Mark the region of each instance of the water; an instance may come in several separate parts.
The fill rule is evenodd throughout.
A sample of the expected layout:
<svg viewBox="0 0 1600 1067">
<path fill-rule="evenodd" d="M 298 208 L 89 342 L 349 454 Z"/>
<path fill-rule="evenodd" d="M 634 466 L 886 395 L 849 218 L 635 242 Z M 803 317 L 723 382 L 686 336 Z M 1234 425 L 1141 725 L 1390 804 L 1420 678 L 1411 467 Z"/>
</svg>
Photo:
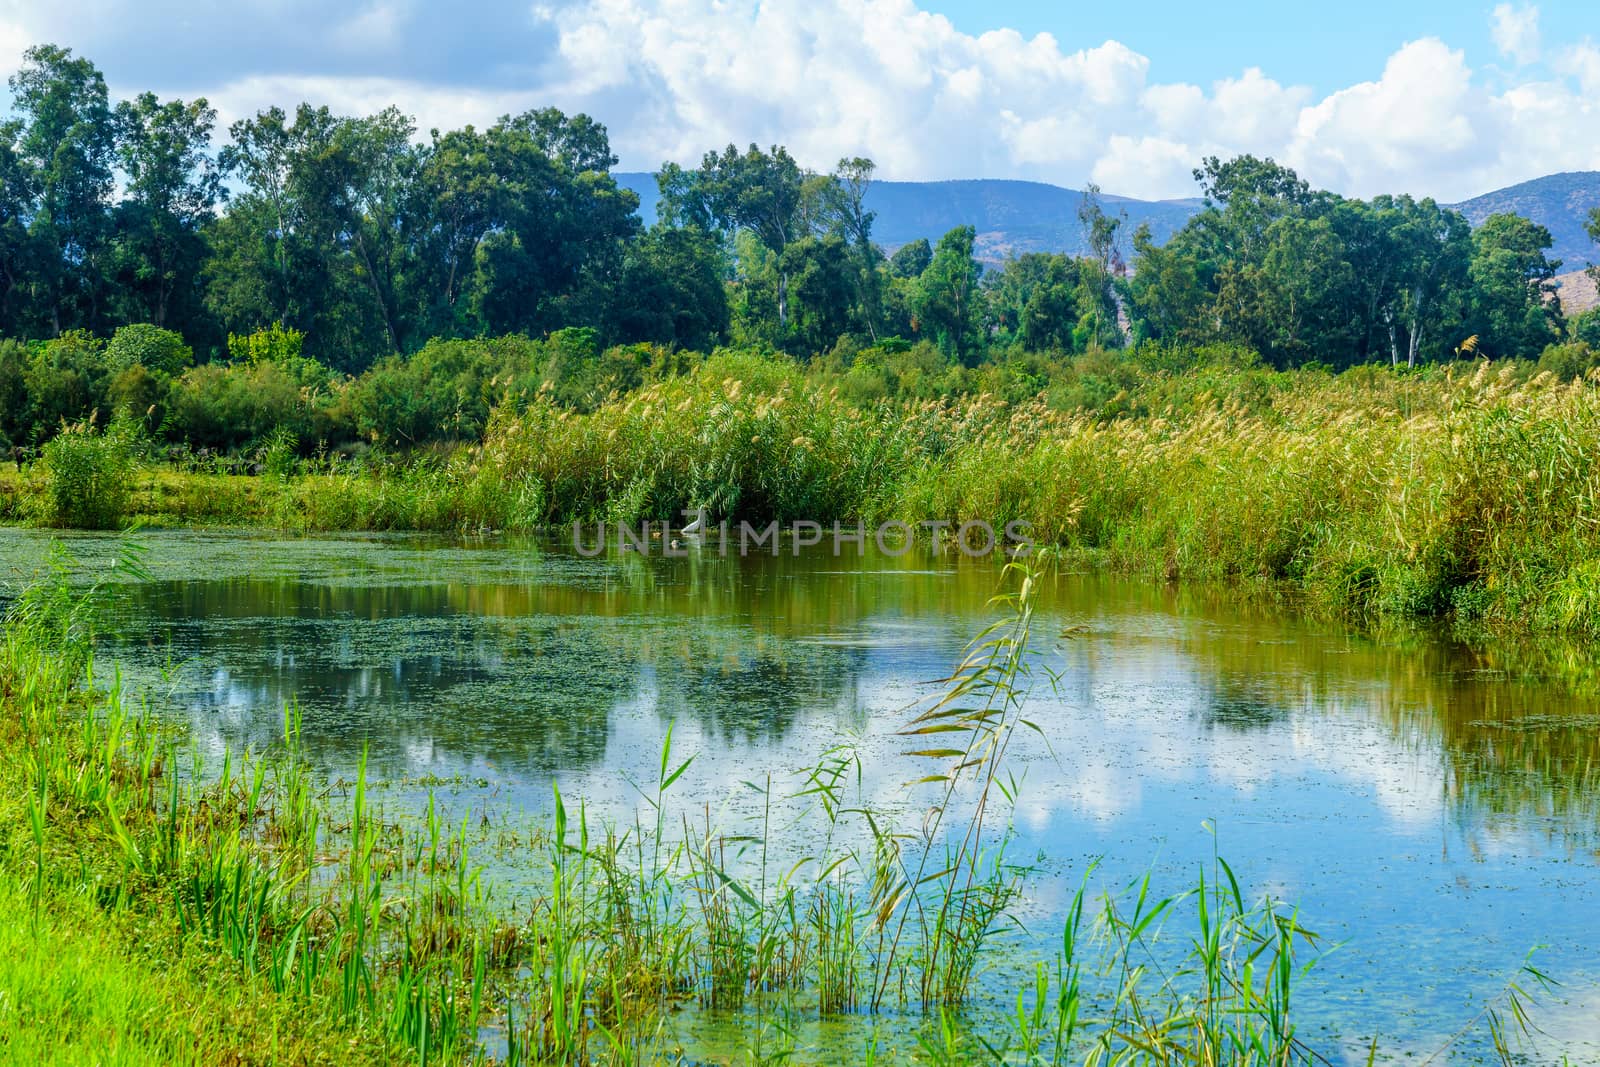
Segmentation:
<svg viewBox="0 0 1600 1067">
<path fill-rule="evenodd" d="M 1322 1052 L 1359 1062 L 1373 1033 L 1397 1052 L 1432 1051 L 1497 995 L 1534 947 L 1540 967 L 1564 984 L 1535 1017 L 1548 1033 L 1532 1053 L 1600 1061 L 1600 704 L 1569 683 L 1589 662 L 1587 649 L 1472 650 L 1420 632 L 1380 640 L 1226 593 L 1072 575 L 1045 582 L 1035 633 L 1040 655 L 1028 712 L 1049 743 L 1019 742 L 1011 763 L 1024 782 L 1011 855 L 1040 862 L 1021 916 L 1041 944 L 1051 944 L 1064 906 L 1095 860 L 1091 886 L 1115 889 L 1150 870 L 1167 891 L 1185 888 L 1217 843 L 1244 884 L 1297 905 L 1305 922 L 1338 947 L 1311 976 L 1299 1004 Z M 902 754 L 906 704 L 935 691 L 970 637 L 991 617 L 996 565 L 952 558 L 717 557 L 580 559 L 556 544 L 347 537 L 293 540 L 210 533 L 144 533 L 152 581 L 118 588 L 106 652 L 157 713 L 183 721 L 203 752 L 274 745 L 288 701 L 299 702 L 307 747 L 329 777 L 349 776 L 363 748 L 397 809 L 432 787 L 481 819 L 536 818 L 549 807 L 552 781 L 600 817 L 630 822 L 641 801 L 629 782 L 653 782 L 669 722 L 677 754 L 696 758 L 676 789 L 685 806 L 727 822 L 756 814 L 768 775 L 782 797 L 831 745 L 858 751 L 867 801 L 915 821 L 922 799 L 904 783 L 930 768 Z M 45 550 L 41 534 L 6 530 L 0 553 L 14 575 L 35 569 Z M 80 535 L 70 544 L 93 567 L 114 556 L 114 540 Z M 509 861 L 495 872 L 513 898 L 521 876 Z M 1465 1062 L 1484 1052 L 1481 1037 L 1453 1053 Z"/>
</svg>

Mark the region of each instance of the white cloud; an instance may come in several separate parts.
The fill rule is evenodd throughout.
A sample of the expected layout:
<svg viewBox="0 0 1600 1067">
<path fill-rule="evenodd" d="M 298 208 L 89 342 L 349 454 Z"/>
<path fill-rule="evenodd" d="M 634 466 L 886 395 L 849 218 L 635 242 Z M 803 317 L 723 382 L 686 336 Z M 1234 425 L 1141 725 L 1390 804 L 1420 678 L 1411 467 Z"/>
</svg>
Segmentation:
<svg viewBox="0 0 1600 1067">
<path fill-rule="evenodd" d="M 1148 59 L 1115 41 L 1072 52 L 1047 33 L 1028 38 L 1011 29 L 970 36 L 907 0 L 604 0 L 552 11 L 574 105 L 628 101 L 653 116 L 650 124 L 611 124 L 626 165 L 645 167 L 666 158 L 689 162 L 706 148 L 731 141 L 784 142 L 812 166 L 825 166 L 843 154 L 870 154 L 886 176 L 906 178 L 1016 176 L 1076 185 L 1092 177 L 1109 191 L 1144 196 L 1193 195 L 1189 171 L 1202 155 L 1253 152 L 1295 164 L 1312 182 L 1354 195 L 1403 190 L 1450 200 L 1594 158 L 1600 138 L 1597 104 L 1571 83 L 1600 79 L 1600 51 L 1570 50 L 1558 81 L 1525 81 L 1493 92 L 1479 80 L 1461 52 L 1432 37 L 1400 46 L 1377 78 L 1317 98 L 1305 87 L 1282 84 L 1255 67 L 1206 87 L 1158 81 Z M 1522 59 L 1538 54 L 1537 8 L 1498 9 L 1496 38 Z"/>
<path fill-rule="evenodd" d="M 844 155 L 868 154 L 888 178 L 1015 177 L 1076 186 L 1093 179 L 1109 192 L 1150 197 L 1194 196 L 1190 170 L 1204 156 L 1250 152 L 1287 162 L 1315 184 L 1354 196 L 1403 191 L 1450 201 L 1555 170 L 1600 168 L 1600 47 L 1587 41 L 1551 54 L 1547 65 L 1475 72 L 1460 51 L 1433 37 L 1402 44 L 1371 79 L 1320 96 L 1253 67 L 1204 85 L 1170 81 L 1145 57 L 1118 41 L 1076 44 L 1002 28 L 974 36 L 910 0 L 535 0 L 488 0 L 470 25 L 444 18 L 416 0 L 361 0 L 329 10 L 308 0 L 247 0 L 237 11 L 249 28 L 193 19 L 180 0 L 149 0 L 148 16 L 122 0 L 63 0 L 50 6 L 0 0 L 0 66 L 32 41 L 56 39 L 101 62 L 119 94 L 151 88 L 165 95 L 207 95 L 227 119 L 306 99 L 347 112 L 370 112 L 392 103 L 415 115 L 420 129 L 492 122 L 498 115 L 544 104 L 589 112 L 607 125 L 625 169 L 649 169 L 668 159 L 689 164 L 722 144 L 783 143 L 806 165 L 824 169 Z M 1537 7 L 1502 5 L 1493 13 L 1496 44 L 1519 64 L 1540 55 Z M 145 41 L 163 38 L 191 61 L 152 64 Z"/>
<path fill-rule="evenodd" d="M 33 41 L 32 35 L 23 24 L 0 18 L 0 82 L 16 71 L 21 61 L 22 54 Z"/>
<path fill-rule="evenodd" d="M 1365 189 L 1422 166 L 1450 171 L 1472 166 L 1486 143 L 1475 123 L 1478 99 L 1463 54 L 1432 38 L 1410 43 L 1389 58 L 1381 79 L 1341 90 L 1302 111 L 1287 154 L 1288 161 L 1334 187 Z"/>
<path fill-rule="evenodd" d="M 1532 64 L 1539 59 L 1541 48 L 1539 24 L 1539 9 L 1535 4 L 1516 7 L 1509 3 L 1501 3 L 1493 10 L 1491 32 L 1495 45 L 1502 55 L 1513 60 L 1520 65 Z"/>
<path fill-rule="evenodd" d="M 543 103 L 544 98 L 535 92 L 503 92 L 430 85 L 394 78 L 279 75 L 246 77 L 226 84 L 205 94 L 218 113 L 218 127 L 224 131 L 231 123 L 274 105 L 291 109 L 300 101 L 327 106 L 338 114 L 372 114 L 396 104 L 415 118 L 418 129 L 424 136 L 430 128 L 449 129 L 471 124 L 480 126 L 503 114 L 519 112 Z M 134 87 L 112 86 L 113 91 L 133 91 Z"/>
<path fill-rule="evenodd" d="M 1577 81 L 1583 93 L 1591 97 L 1600 96 L 1600 49 L 1590 40 L 1565 49 L 1556 60 L 1555 69 L 1560 73 Z"/>
<path fill-rule="evenodd" d="M 1177 192 L 1187 193 L 1193 189 L 1192 171 L 1204 152 L 1198 153 L 1188 144 L 1151 136 L 1133 137 L 1118 134 L 1110 137 L 1104 151 L 1094 162 L 1090 178 L 1103 189 L 1120 195 L 1148 199 L 1168 198 Z"/>
</svg>

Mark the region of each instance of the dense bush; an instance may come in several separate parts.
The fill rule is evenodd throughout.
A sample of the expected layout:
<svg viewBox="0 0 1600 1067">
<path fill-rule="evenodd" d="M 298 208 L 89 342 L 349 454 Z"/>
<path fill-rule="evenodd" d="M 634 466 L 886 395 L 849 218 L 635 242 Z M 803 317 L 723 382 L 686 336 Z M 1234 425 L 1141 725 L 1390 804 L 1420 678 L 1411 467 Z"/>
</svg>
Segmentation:
<svg viewBox="0 0 1600 1067">
<path fill-rule="evenodd" d="M 468 441 L 480 438 L 497 401 L 532 394 L 538 387 L 537 373 L 543 354 L 538 344 L 518 335 L 489 340 L 432 340 L 410 357 L 393 356 L 379 362 L 351 384 L 346 400 L 348 417 L 355 432 L 363 438 L 389 447 L 409 447 L 430 441 Z"/>
<path fill-rule="evenodd" d="M 136 323 L 119 328 L 104 348 L 104 358 L 108 371 L 113 374 L 120 373 L 140 365 L 152 372 L 171 377 L 179 374 L 193 363 L 193 352 L 180 334 L 145 323 Z"/>
<path fill-rule="evenodd" d="M 1564 380 L 1571 380 L 1582 377 L 1592 369 L 1600 365 L 1600 348 L 1581 340 L 1560 344 L 1554 344 L 1547 347 L 1538 361 L 1538 370 L 1547 371 Z"/>
<path fill-rule="evenodd" d="M 86 529 L 113 529 L 121 524 L 126 508 L 135 464 L 132 427 L 120 422 L 104 433 L 85 421 L 66 427 L 43 447 L 41 464 L 46 486 L 40 501 L 41 513 L 35 517 L 47 525 Z"/>
<path fill-rule="evenodd" d="M 330 413 L 339 398 L 328 373 L 313 361 L 297 358 L 291 361 L 244 364 L 207 364 L 192 369 L 171 384 L 165 428 L 171 437 L 196 448 L 231 450 L 259 441 L 275 430 L 284 429 L 306 448 L 327 437 L 333 423 Z"/>
</svg>

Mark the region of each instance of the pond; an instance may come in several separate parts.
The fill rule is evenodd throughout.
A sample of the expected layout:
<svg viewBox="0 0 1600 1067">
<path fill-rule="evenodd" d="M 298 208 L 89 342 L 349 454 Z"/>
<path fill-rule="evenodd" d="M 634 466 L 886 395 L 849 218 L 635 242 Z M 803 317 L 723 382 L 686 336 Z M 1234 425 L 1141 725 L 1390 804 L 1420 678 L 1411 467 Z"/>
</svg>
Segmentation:
<svg viewBox="0 0 1600 1067">
<path fill-rule="evenodd" d="M 1234 593 L 1060 573 L 1041 581 L 1027 714 L 1040 733 L 1023 732 L 1008 759 L 1021 784 L 1009 854 L 1036 865 L 1008 956 L 1031 960 L 1029 937 L 1049 950 L 1074 890 L 1119 889 L 1149 871 L 1158 885 L 1180 890 L 1219 848 L 1246 887 L 1288 902 L 1334 948 L 1301 991 L 1302 1023 L 1325 1056 L 1362 1063 L 1373 1035 L 1394 1055 L 1433 1051 L 1498 995 L 1529 955 L 1562 986 L 1540 1001 L 1538 1058 L 1563 1050 L 1576 1062 L 1600 1061 L 1600 709 L 1548 647 L 1529 655 L 1469 648 L 1424 631 L 1374 637 Z M 278 744 L 287 704 L 298 705 L 307 752 L 329 778 L 350 777 L 364 751 L 394 810 L 433 789 L 479 819 L 538 819 L 551 807 L 552 783 L 599 819 L 632 822 L 671 726 L 673 753 L 696 758 L 674 790 L 686 809 L 720 819 L 760 815 L 765 784 L 790 807 L 804 771 L 843 745 L 859 755 L 861 792 L 878 809 L 916 814 L 906 783 L 924 769 L 903 752 L 907 704 L 933 692 L 986 621 L 1001 577 L 994 562 L 922 553 L 836 557 L 824 548 L 795 555 L 582 558 L 557 541 L 457 541 L 367 535 L 288 539 L 263 535 L 145 531 L 150 581 L 117 587 L 99 673 L 115 662 L 125 689 L 186 728 L 203 754 Z M 48 538 L 13 529 L 0 536 L 0 554 L 13 578 L 38 569 Z M 115 556 L 116 539 L 73 534 L 67 544 L 92 568 Z M 514 900 L 521 875 L 509 860 L 492 872 Z M 1481 1033 L 1450 1053 L 1464 1063 L 1487 1053 Z M 989 986 L 1000 1008 L 1012 997 L 1001 961 Z"/>
</svg>

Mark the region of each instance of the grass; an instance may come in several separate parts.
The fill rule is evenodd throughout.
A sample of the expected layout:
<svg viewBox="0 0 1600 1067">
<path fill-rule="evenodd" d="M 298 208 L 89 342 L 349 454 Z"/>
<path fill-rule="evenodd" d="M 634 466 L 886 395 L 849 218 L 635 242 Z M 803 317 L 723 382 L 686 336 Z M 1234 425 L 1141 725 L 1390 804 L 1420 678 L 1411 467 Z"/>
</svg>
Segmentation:
<svg viewBox="0 0 1600 1067">
<path fill-rule="evenodd" d="M 1030 872 L 1007 861 L 1004 848 L 1018 791 L 1005 760 L 1038 679 L 1029 638 L 1032 578 L 1024 571 L 938 696 L 907 711 L 903 733 L 910 757 L 927 771 L 907 787 L 909 816 L 871 808 L 858 793 L 854 752 L 834 748 L 791 777 L 748 782 L 755 810 L 723 820 L 673 792 L 693 758 L 674 754 L 670 732 L 632 826 L 594 826 L 583 804 L 555 792 L 552 824 L 519 846 L 540 873 L 531 896 L 508 909 L 485 883 L 468 821 L 451 826 L 433 797 L 415 818 L 391 820 L 372 797 L 363 759 L 343 794 L 314 779 L 301 758 L 293 708 L 275 754 L 226 754 L 217 766 L 185 770 L 184 749 L 135 713 L 112 678 L 92 686 L 96 591 L 73 593 L 63 555 L 51 577 L 29 589 L 7 612 L 0 662 L 0 1062 L 416 1063 L 618 1064 L 711 1061 L 778 1063 L 801 1056 L 800 1029 L 820 1021 L 858 1021 L 873 1060 L 881 1024 L 913 1032 L 920 1060 L 937 1063 L 1291 1064 L 1321 1062 L 1296 1029 L 1294 988 L 1317 957 L 1316 940 L 1276 901 L 1249 898 L 1219 855 L 1188 890 L 1160 897 L 1150 878 L 1095 902 L 1078 891 L 1053 952 L 1036 958 L 1004 1019 L 973 1011 L 1002 959 L 1015 965 L 1014 908 Z M 1534 971 L 1473 1019 L 1507 1055 L 1542 976 Z M 673 1017 L 687 1007 L 716 1023 L 732 1051 L 680 1047 Z M 118 576 L 140 578 L 138 552 L 127 550 Z"/>
<path fill-rule="evenodd" d="M 1600 474 L 1589 460 L 1600 448 L 1600 393 L 1592 380 L 1563 381 L 1520 364 L 1465 364 L 1409 374 L 1365 366 L 1336 377 L 1319 371 L 1268 372 L 1250 368 L 1148 373 L 1092 413 L 1052 408 L 1048 398 L 1010 403 L 985 394 L 960 400 L 854 401 L 793 365 L 752 355 L 725 354 L 579 415 L 543 395 L 495 413 L 480 443 L 398 459 L 275 461 L 253 476 L 146 466 L 131 477 L 124 510 L 129 517 L 172 525 L 258 525 L 289 529 L 537 530 L 584 521 L 677 519 L 685 508 L 706 508 L 715 520 L 908 521 L 1027 521 L 1037 539 L 1080 561 L 1159 579 L 1276 583 L 1323 609 L 1364 618 L 1445 618 L 1502 632 L 1600 634 Z M 0 475 L 0 516 L 16 521 L 51 510 L 38 504 L 54 483 L 40 467 Z"/>
</svg>

